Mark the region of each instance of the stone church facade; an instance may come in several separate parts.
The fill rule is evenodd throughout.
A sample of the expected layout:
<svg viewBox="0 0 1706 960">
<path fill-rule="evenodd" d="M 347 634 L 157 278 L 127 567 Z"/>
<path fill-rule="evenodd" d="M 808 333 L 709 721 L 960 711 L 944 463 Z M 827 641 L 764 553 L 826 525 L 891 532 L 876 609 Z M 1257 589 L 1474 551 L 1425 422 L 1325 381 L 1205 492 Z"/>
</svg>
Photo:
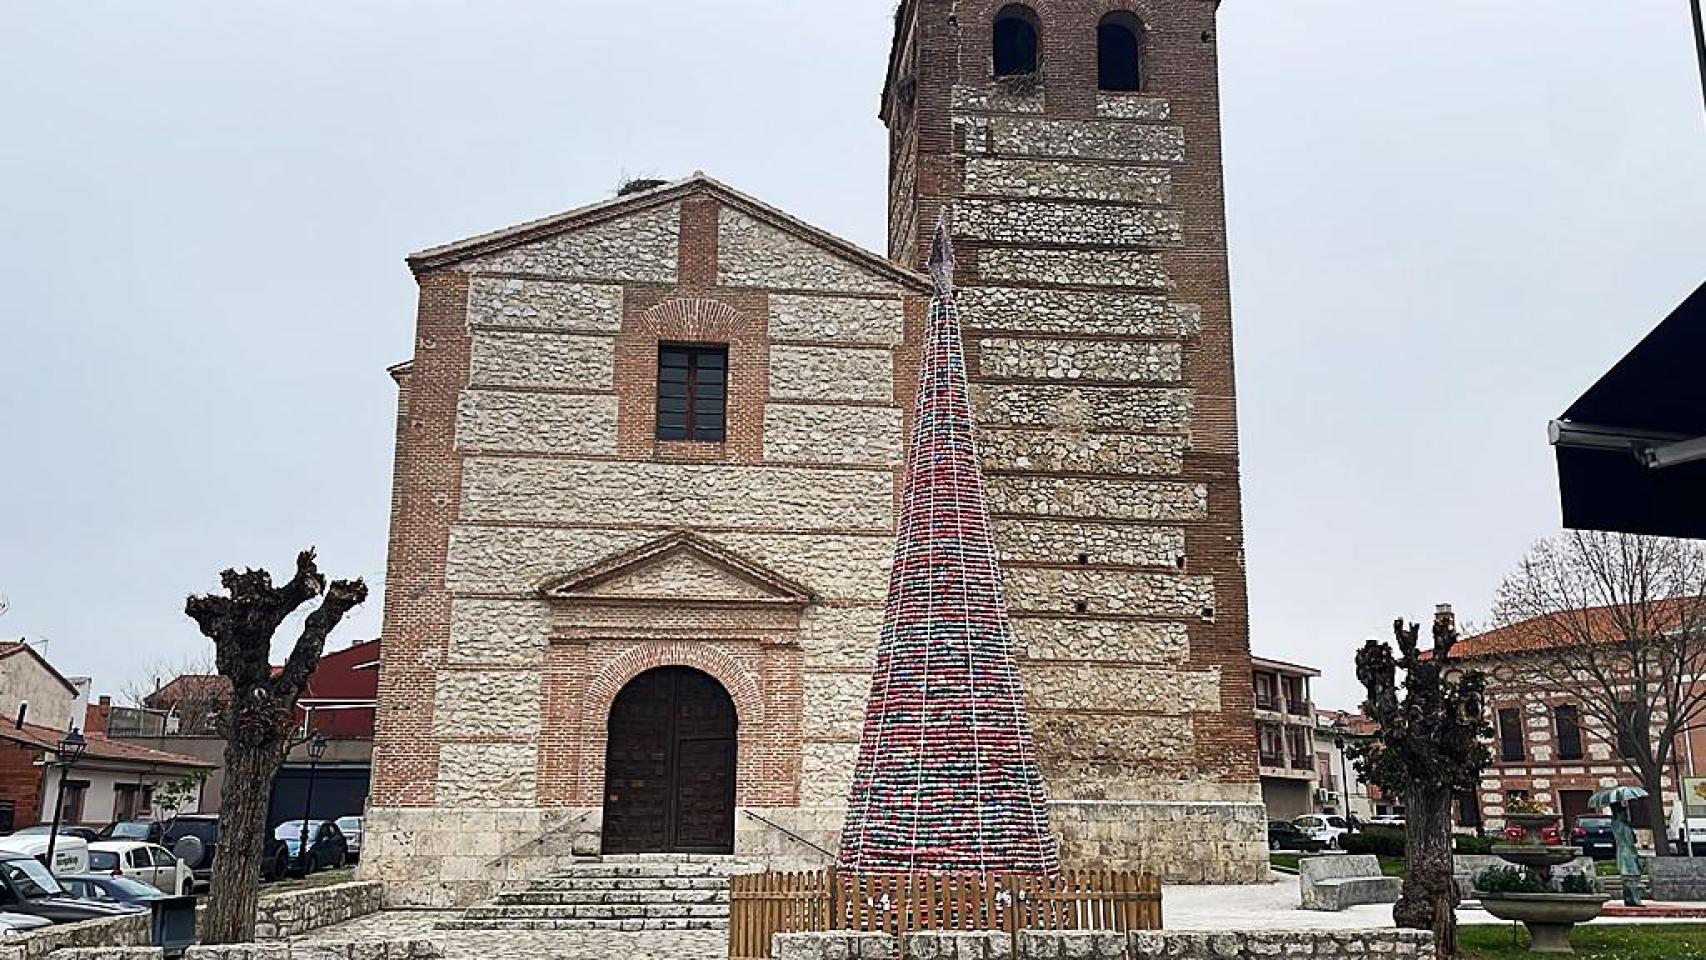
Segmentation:
<svg viewBox="0 0 1706 960">
<path fill-rule="evenodd" d="M 730 852 L 788 866 L 821 865 L 837 843 L 886 589 L 908 415 L 929 287 L 917 267 L 938 213 L 947 212 L 960 252 L 963 315 L 990 503 L 1054 827 L 1068 864 L 1146 866 L 1179 881 L 1260 882 L 1268 875 L 1252 721 L 1211 0 L 1064 0 L 1019 4 L 909 0 L 901 5 L 882 112 L 891 132 L 891 257 L 873 255 L 702 175 L 411 256 L 421 295 L 414 358 L 394 371 L 400 392 L 377 740 L 364 872 L 394 882 L 394 897 L 414 904 L 462 904 L 577 855 L 646 851 Z"/>
</svg>

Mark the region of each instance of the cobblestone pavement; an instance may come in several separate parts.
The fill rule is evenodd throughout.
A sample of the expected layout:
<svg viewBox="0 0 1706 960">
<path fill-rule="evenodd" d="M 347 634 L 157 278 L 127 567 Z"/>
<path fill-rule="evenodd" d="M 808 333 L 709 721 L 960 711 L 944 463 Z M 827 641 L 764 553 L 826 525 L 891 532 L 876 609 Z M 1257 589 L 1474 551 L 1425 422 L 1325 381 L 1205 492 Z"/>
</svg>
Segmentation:
<svg viewBox="0 0 1706 960">
<path fill-rule="evenodd" d="M 442 931 L 433 929 L 435 922 L 460 916 L 459 912 L 390 910 L 311 932 L 297 940 L 349 941 L 420 938 L 431 939 L 444 945 L 446 960 L 504 960 L 521 957 L 530 960 L 697 960 L 722 960 L 728 955 L 725 931 L 638 932 L 634 933 L 595 931 L 496 931 L 480 930 Z"/>
</svg>

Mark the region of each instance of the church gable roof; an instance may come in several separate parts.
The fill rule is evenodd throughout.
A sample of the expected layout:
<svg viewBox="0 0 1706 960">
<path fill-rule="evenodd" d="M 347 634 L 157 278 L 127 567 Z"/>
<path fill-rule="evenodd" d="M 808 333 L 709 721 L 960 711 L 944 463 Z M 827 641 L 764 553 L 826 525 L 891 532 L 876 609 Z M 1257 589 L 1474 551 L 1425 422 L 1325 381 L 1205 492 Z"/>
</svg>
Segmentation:
<svg viewBox="0 0 1706 960">
<path fill-rule="evenodd" d="M 724 603 L 799 606 L 812 601 L 812 591 L 719 545 L 683 530 L 544 584 L 541 593 L 551 601 L 597 603 L 620 602 Z"/>
<path fill-rule="evenodd" d="M 896 265 L 884 257 L 805 222 L 699 172 L 687 178 L 449 244 L 429 248 L 410 255 L 405 259 L 416 275 L 445 267 L 469 266 L 501 272 L 518 266 L 526 255 L 522 249 L 544 244 L 565 246 L 560 255 L 573 258 L 585 247 L 609 247 L 596 241 L 634 229 L 651 241 L 642 253 L 641 274 L 635 279 L 668 282 L 674 281 L 673 250 L 679 238 L 681 200 L 708 196 L 721 204 L 725 224 L 732 218 L 755 222 L 763 230 L 788 237 L 812 249 L 811 253 L 874 280 L 927 293 L 930 284 L 923 274 Z M 666 264 L 661 251 L 665 243 L 671 252 Z"/>
</svg>

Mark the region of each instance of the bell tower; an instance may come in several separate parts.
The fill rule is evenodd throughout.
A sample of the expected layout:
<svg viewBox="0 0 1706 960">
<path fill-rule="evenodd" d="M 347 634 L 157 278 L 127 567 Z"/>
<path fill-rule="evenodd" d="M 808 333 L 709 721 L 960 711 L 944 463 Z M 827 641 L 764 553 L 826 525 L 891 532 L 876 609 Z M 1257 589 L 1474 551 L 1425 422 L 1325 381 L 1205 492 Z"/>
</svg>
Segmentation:
<svg viewBox="0 0 1706 960">
<path fill-rule="evenodd" d="M 946 211 L 959 257 L 960 298 L 982 461 L 1041 765 L 1066 865 L 1141 866 L 1182 882 L 1264 882 L 1267 874 L 1248 637 L 1216 56 L 1216 0 L 903 0 L 881 108 L 890 133 L 890 256 L 909 267 L 921 266 L 939 212 Z"/>
</svg>

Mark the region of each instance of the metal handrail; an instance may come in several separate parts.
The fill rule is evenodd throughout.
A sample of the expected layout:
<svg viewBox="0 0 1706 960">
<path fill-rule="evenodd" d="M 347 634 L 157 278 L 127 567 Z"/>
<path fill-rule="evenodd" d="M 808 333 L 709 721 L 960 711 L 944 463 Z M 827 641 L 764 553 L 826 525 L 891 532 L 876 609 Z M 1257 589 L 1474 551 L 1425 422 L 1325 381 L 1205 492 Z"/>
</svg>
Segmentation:
<svg viewBox="0 0 1706 960">
<path fill-rule="evenodd" d="M 488 862 L 486 866 L 495 866 L 521 851 L 540 844 L 548 837 L 555 835 L 582 822 L 595 811 L 587 809 L 563 822 L 553 826 L 527 841 L 499 855 Z"/>
<path fill-rule="evenodd" d="M 749 810 L 741 811 L 748 817 L 761 823 L 781 833 L 796 842 L 814 849 L 833 862 L 837 859 L 837 855 L 785 828 Z"/>
</svg>

